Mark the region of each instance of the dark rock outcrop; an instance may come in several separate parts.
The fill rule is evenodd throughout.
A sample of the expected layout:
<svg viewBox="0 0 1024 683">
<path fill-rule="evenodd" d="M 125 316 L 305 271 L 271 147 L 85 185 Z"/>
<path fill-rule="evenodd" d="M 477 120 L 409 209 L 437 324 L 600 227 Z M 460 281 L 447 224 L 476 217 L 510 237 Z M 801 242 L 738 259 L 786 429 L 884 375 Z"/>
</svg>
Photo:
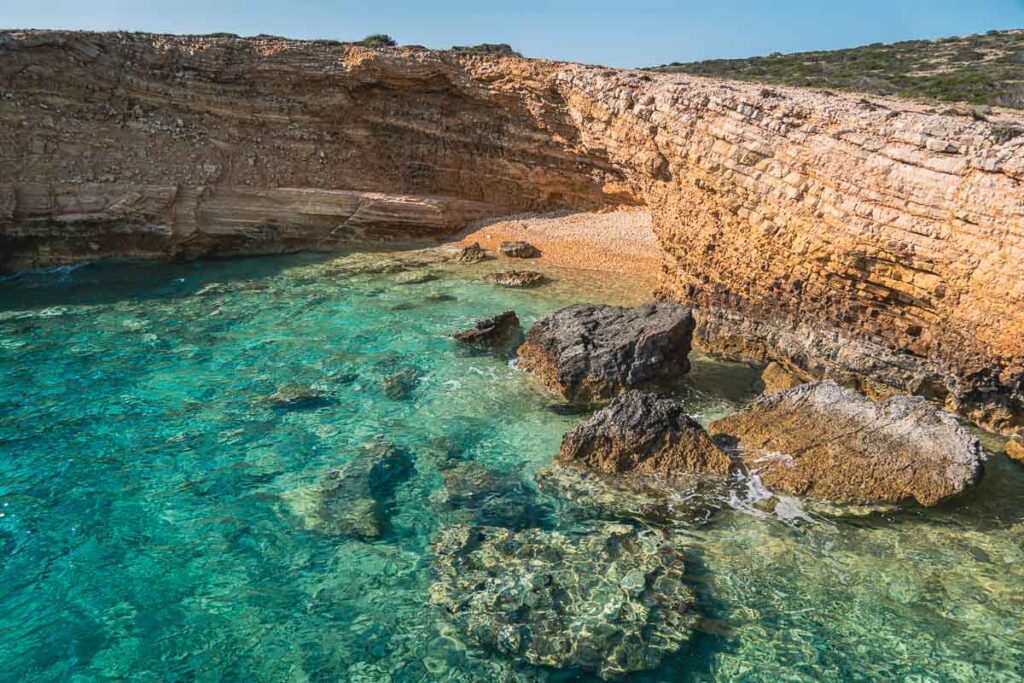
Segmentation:
<svg viewBox="0 0 1024 683">
<path fill-rule="evenodd" d="M 530 243 L 523 241 L 505 241 L 500 244 L 499 251 L 503 256 L 515 258 L 535 258 L 541 256 L 540 250 Z"/>
<path fill-rule="evenodd" d="M 770 489 L 840 503 L 897 503 L 913 500 L 928 507 L 962 491 L 981 478 L 984 454 L 979 443 L 954 418 L 919 397 L 895 397 L 877 403 L 852 390 L 828 381 L 802 385 L 793 389 L 760 397 L 748 411 L 712 423 L 710 432 L 733 437 L 743 461 Z"/>
<path fill-rule="evenodd" d="M 731 462 L 729 456 L 714 443 L 700 424 L 686 413 L 685 405 L 677 401 L 630 389 L 619 395 L 606 407 L 598 411 L 588 420 L 567 433 L 563 439 L 558 459 L 560 464 L 580 465 L 606 473 L 620 473 L 633 472 L 672 475 L 683 473 L 701 473 L 728 474 Z"/>
<path fill-rule="evenodd" d="M 462 248 L 455 259 L 459 262 L 466 263 L 476 263 L 485 260 L 490 257 L 477 241 Z"/>
<path fill-rule="evenodd" d="M 503 287 L 516 288 L 528 288 L 538 286 L 544 283 L 546 279 L 542 273 L 535 271 L 511 270 L 493 274 L 488 278 L 493 282 Z"/>
<path fill-rule="evenodd" d="M 329 471 L 315 484 L 287 493 L 285 498 L 291 510 L 301 521 L 305 528 L 330 535 L 354 537 L 364 539 L 376 539 L 384 534 L 387 524 L 387 509 L 399 484 L 410 476 L 413 469 L 413 462 L 409 454 L 386 439 L 378 438 L 364 445 L 352 460 L 340 467 Z"/>
<path fill-rule="evenodd" d="M 520 322 L 515 312 L 510 310 L 492 317 L 476 321 L 474 328 L 453 334 L 453 339 L 459 342 L 476 346 L 497 347 L 508 346 L 520 337 Z"/>
<path fill-rule="evenodd" d="M 619 524 L 606 524 L 585 535 L 571 536 L 558 532 L 530 529 L 517 532 L 502 528 L 458 525 L 440 530 L 431 546 L 436 557 L 431 588 L 431 602 L 442 607 L 471 643 L 538 665 L 587 669 L 608 680 L 631 672 L 652 669 L 689 639 L 697 622 L 692 591 L 683 581 L 685 566 L 682 555 L 651 532 Z"/>
<path fill-rule="evenodd" d="M 676 304 L 649 304 L 632 308 L 592 305 L 577 305 L 564 308 L 536 322 L 528 332 L 525 344 L 519 350 L 520 366 L 534 373 L 545 385 L 574 402 L 591 403 L 610 399 L 623 389 L 668 386 L 679 380 L 690 368 L 688 357 L 694 324 L 690 309 Z"/>
</svg>

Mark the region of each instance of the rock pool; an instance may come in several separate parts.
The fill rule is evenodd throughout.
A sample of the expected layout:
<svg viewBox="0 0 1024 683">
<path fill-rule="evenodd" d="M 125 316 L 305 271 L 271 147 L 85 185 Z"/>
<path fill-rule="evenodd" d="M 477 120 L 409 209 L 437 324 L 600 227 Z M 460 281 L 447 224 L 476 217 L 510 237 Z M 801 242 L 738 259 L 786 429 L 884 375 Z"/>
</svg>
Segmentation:
<svg viewBox="0 0 1024 683">
<path fill-rule="evenodd" d="M 475 319 L 514 308 L 525 325 L 562 306 L 581 301 L 636 303 L 644 286 L 613 276 L 547 269 L 548 285 L 527 291 L 498 287 L 484 278 L 496 264 L 452 265 L 358 254 L 341 257 L 301 255 L 177 265 L 119 263 L 27 274 L 0 282 L 0 676 L 6 680 L 485 681 L 597 680 L 593 670 L 543 667 L 514 655 L 527 647 L 487 648 L 472 640 L 431 597 L 434 538 L 455 525 L 505 527 L 585 549 L 593 529 L 632 523 L 626 506 L 602 506 L 589 516 L 585 504 L 534 484 L 534 475 L 551 463 L 563 434 L 581 420 L 499 354 L 459 347 L 447 335 L 471 327 Z M 644 518 L 632 525 L 682 554 L 684 592 L 701 619 L 695 631 L 667 638 L 679 651 L 655 658 L 657 669 L 624 676 L 630 681 L 1009 681 L 1024 678 L 1024 468 L 993 455 L 983 485 L 937 508 L 836 517 L 786 498 L 771 498 L 751 480 L 729 494 L 713 494 L 711 521 L 663 523 Z M 757 370 L 697 357 L 683 397 L 705 425 L 758 394 Z M 373 515 L 357 534 L 334 516 L 338 509 Z M 387 480 L 347 483 L 360 466 Z M 385 448 L 384 471 L 366 452 Z"/>
</svg>

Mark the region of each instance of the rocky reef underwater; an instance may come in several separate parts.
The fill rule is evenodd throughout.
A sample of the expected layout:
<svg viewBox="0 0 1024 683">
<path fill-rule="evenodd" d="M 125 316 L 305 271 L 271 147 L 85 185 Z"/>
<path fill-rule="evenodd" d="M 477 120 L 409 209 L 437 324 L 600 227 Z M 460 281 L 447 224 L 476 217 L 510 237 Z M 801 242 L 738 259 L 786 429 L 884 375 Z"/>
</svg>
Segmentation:
<svg viewBox="0 0 1024 683">
<path fill-rule="evenodd" d="M 384 254 L 298 255 L 178 264 L 110 263 L 21 274 L 0 284 L 0 579 L 0 668 L 15 680 L 57 680 L 98 678 L 395 681 L 685 681 L 1020 680 L 1024 666 L 1024 467 L 1012 460 L 1020 443 L 980 431 L 922 398 L 895 396 L 877 402 L 831 380 L 780 386 L 758 366 L 729 362 L 693 349 L 694 313 L 684 305 L 648 302 L 648 284 L 549 267 L 512 268 L 510 259 L 535 255 L 518 242 L 492 255 L 476 245 Z"/>
</svg>

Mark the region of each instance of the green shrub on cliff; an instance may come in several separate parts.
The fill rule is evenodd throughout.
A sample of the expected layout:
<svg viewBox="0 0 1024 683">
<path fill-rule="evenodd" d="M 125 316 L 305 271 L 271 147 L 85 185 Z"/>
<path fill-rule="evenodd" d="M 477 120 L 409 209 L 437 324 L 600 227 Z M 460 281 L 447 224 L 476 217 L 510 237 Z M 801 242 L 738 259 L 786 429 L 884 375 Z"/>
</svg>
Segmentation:
<svg viewBox="0 0 1024 683">
<path fill-rule="evenodd" d="M 386 34 L 372 34 L 367 36 L 356 44 L 366 47 L 375 48 L 392 47 L 397 45 L 397 42 L 390 36 Z"/>
<path fill-rule="evenodd" d="M 1024 109 L 1024 30 L 991 31 L 983 35 L 907 41 L 888 45 L 876 44 L 847 49 L 788 54 L 774 53 L 768 56 L 745 59 L 723 59 L 689 63 L 674 63 L 654 68 L 660 71 L 685 73 L 756 82 L 819 88 L 952 102 L 956 101 Z"/>
<path fill-rule="evenodd" d="M 453 46 L 451 51 L 460 52 L 487 54 L 517 57 L 523 57 L 520 53 L 516 51 L 508 44 L 495 44 L 483 43 L 470 46 Z"/>
</svg>

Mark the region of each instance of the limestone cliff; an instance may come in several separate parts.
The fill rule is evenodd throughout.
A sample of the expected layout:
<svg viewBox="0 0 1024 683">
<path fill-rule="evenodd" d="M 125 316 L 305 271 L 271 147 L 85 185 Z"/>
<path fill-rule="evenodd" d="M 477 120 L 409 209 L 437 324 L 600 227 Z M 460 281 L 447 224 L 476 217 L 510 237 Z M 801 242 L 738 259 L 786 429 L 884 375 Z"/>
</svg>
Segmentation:
<svg viewBox="0 0 1024 683">
<path fill-rule="evenodd" d="M 827 374 L 857 343 L 893 390 L 928 393 L 986 424 L 1008 431 L 1024 415 L 1024 288 L 1024 141 L 1019 114 L 1005 113 L 989 122 L 933 113 L 918 104 L 815 92 L 523 59 L 402 49 L 374 50 L 328 42 L 125 34 L 16 32 L 0 34 L 0 267 L 12 269 L 114 255 L 194 256 L 209 253 L 251 253 L 450 234 L 471 217 L 529 209 L 588 208 L 623 202 L 648 205 L 670 261 L 663 292 L 702 308 L 703 342 L 743 355 L 774 357 L 780 336 L 789 346 L 785 361 Z M 736 344 L 743 326 L 762 334 Z"/>
</svg>

